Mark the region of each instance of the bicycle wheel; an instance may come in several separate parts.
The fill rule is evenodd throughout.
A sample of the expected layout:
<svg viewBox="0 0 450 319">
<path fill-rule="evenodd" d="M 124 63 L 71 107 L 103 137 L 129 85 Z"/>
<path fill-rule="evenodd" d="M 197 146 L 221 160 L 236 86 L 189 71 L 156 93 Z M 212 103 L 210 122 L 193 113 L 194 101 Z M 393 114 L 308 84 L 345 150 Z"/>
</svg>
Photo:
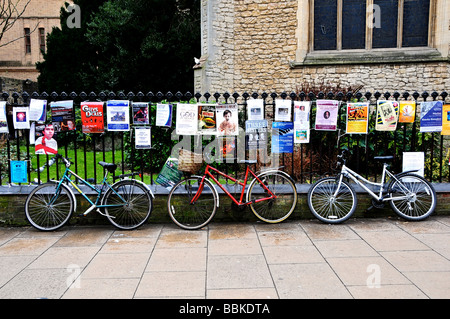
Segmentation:
<svg viewBox="0 0 450 319">
<path fill-rule="evenodd" d="M 75 200 L 68 186 L 62 183 L 58 188 L 59 182 L 49 182 L 38 186 L 28 195 L 25 204 L 25 213 L 27 219 L 33 227 L 42 231 L 53 231 L 63 226 L 70 218 L 73 212 L 75 205 Z"/>
<path fill-rule="evenodd" d="M 398 181 L 394 179 L 390 182 L 389 191 L 391 200 L 390 201 L 391 208 L 401 217 L 408 220 L 415 221 L 423 220 L 433 213 L 435 209 L 437 200 L 435 190 L 431 184 L 421 176 L 414 174 L 407 174 L 397 177 Z"/>
<path fill-rule="evenodd" d="M 323 222 L 328 223 L 335 224 L 343 222 L 349 218 L 355 211 L 357 204 L 357 198 L 356 193 L 352 186 L 343 180 L 335 197 L 335 195 L 338 185 L 337 179 L 333 177 L 328 177 L 319 180 L 314 184 L 310 188 L 307 195 L 307 202 L 311 212 L 316 218 Z"/>
<path fill-rule="evenodd" d="M 105 194 L 102 201 L 102 205 L 107 205 L 110 207 L 104 207 L 106 216 L 111 223 L 117 228 L 125 230 L 131 230 L 140 226 L 146 222 L 150 215 L 152 210 L 152 199 L 150 194 L 146 187 L 133 180 L 123 180 L 114 184 Z"/>
<path fill-rule="evenodd" d="M 209 180 L 205 179 L 202 188 L 200 196 L 192 204 L 191 202 L 199 189 L 201 181 L 201 178 L 195 177 L 191 177 L 181 181 L 174 186 L 170 192 L 168 198 L 168 209 L 169 215 L 174 223 L 183 229 L 192 230 L 199 229 L 207 225 L 212 219 L 216 213 L 218 201 L 218 196 L 212 184 Z"/>
<path fill-rule="evenodd" d="M 297 201 L 297 191 L 294 183 L 289 176 L 282 172 L 267 172 L 258 175 L 258 179 L 253 179 L 249 187 L 247 194 L 247 202 L 254 201 L 270 197 L 269 193 L 267 191 L 258 180 L 259 179 L 276 197 L 275 199 L 271 199 L 254 202 L 249 205 L 253 213 L 261 220 L 268 223 L 277 223 L 281 222 L 289 217 L 295 209 Z"/>
</svg>

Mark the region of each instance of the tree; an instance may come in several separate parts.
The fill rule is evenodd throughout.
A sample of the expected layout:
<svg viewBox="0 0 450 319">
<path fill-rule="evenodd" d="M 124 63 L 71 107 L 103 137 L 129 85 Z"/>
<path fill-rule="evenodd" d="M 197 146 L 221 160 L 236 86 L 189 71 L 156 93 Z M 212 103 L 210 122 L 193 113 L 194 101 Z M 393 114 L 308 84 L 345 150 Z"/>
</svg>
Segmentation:
<svg viewBox="0 0 450 319">
<path fill-rule="evenodd" d="M 24 37 L 15 38 L 5 43 L 2 43 L 2 40 L 5 33 L 12 28 L 15 23 L 21 18 L 28 6 L 31 0 L 27 0 L 22 2 L 22 0 L 2 0 L 0 3 L 0 47 L 5 46 Z M 37 25 L 36 26 L 31 32 L 36 31 Z"/>
</svg>

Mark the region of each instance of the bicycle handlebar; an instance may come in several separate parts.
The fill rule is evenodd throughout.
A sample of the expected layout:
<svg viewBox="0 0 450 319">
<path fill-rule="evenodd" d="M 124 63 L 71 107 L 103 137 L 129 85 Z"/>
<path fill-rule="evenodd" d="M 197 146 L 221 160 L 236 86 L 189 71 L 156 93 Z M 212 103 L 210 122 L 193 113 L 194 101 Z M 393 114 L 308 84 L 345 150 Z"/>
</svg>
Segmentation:
<svg viewBox="0 0 450 319">
<path fill-rule="evenodd" d="M 68 168 L 73 163 L 68 159 L 59 154 L 56 154 L 54 157 L 49 160 L 49 161 L 39 168 L 34 171 L 36 171 L 43 172 L 46 166 L 49 167 L 50 167 L 56 163 L 58 159 L 61 159 Z"/>
</svg>

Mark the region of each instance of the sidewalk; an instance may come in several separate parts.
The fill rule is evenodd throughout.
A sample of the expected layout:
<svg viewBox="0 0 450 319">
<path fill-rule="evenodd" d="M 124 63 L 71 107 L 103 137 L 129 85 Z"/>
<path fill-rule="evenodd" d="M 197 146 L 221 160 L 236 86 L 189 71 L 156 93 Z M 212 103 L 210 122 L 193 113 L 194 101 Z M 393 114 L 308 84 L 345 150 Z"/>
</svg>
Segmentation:
<svg viewBox="0 0 450 319">
<path fill-rule="evenodd" d="M 426 221 L 414 223 L 396 219 L 352 219 L 341 225 L 327 225 L 314 220 L 293 220 L 274 225 L 259 223 L 212 223 L 205 229 L 197 231 L 185 231 L 171 224 L 148 224 L 135 231 L 125 232 L 119 231 L 110 226 L 64 227 L 59 231 L 51 233 L 38 232 L 32 228 L 0 228 L 0 299 L 35 298 L 113 298 L 130 299 L 134 298 L 231 299 L 344 298 L 450 298 L 450 216 L 432 216 Z"/>
</svg>

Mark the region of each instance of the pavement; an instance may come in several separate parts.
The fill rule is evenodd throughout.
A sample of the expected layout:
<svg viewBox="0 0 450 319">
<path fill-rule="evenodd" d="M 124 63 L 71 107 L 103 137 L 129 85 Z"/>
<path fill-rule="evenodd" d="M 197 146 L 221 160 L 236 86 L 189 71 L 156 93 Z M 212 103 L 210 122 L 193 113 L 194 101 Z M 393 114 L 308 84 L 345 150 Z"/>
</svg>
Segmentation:
<svg viewBox="0 0 450 319">
<path fill-rule="evenodd" d="M 65 226 L 59 231 L 48 233 L 37 231 L 30 227 L 12 228 L 0 228 L 0 299 L 111 299 L 115 298 L 126 299 L 292 299 L 377 299 L 381 298 L 430 299 L 450 299 L 450 216 L 432 216 L 423 222 L 407 222 L 396 218 L 352 219 L 340 225 L 328 225 L 315 220 L 290 220 L 274 225 L 262 223 L 212 223 L 204 229 L 196 231 L 183 230 L 172 224 L 147 224 L 135 231 L 121 231 L 109 226 Z"/>
</svg>

